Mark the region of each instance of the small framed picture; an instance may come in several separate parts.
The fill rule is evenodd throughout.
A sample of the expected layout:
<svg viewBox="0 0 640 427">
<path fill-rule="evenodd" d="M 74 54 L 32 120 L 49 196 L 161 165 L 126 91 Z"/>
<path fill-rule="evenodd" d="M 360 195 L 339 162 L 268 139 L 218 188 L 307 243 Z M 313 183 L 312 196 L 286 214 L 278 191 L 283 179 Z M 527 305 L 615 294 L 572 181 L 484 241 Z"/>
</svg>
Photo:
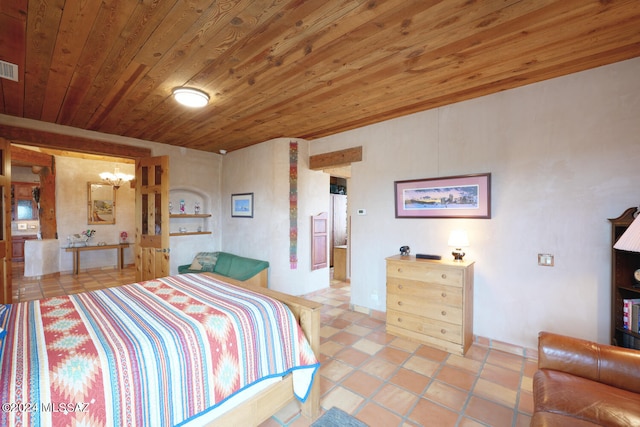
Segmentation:
<svg viewBox="0 0 640 427">
<path fill-rule="evenodd" d="M 240 217 L 253 218 L 253 193 L 242 193 L 240 194 L 232 194 L 231 199 L 231 217 Z"/>
</svg>

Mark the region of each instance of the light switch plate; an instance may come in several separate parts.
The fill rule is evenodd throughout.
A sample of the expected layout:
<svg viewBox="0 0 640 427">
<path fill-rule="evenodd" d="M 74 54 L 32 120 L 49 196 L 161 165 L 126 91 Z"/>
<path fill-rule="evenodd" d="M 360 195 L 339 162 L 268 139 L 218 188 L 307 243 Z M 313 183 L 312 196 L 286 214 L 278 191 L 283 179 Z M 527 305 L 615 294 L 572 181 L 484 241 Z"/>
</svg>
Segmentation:
<svg viewBox="0 0 640 427">
<path fill-rule="evenodd" d="M 538 265 L 543 266 L 554 266 L 554 256 L 551 254 L 538 254 Z"/>
<path fill-rule="evenodd" d="M 20 230 L 27 230 L 27 224 L 25 223 L 18 223 L 17 225 L 17 229 Z"/>
</svg>

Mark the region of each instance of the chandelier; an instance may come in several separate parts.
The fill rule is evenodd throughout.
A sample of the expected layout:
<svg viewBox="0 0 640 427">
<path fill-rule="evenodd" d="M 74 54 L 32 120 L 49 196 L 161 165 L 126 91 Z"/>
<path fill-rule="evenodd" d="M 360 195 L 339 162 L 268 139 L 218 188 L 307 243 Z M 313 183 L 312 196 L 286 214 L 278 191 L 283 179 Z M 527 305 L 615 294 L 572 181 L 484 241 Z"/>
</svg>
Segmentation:
<svg viewBox="0 0 640 427">
<path fill-rule="evenodd" d="M 125 174 L 120 172 L 118 167 L 115 168 L 113 173 L 109 172 L 104 172 L 99 174 L 100 178 L 106 183 L 104 184 L 112 185 L 116 190 L 123 184 L 132 180 L 134 177 L 133 175 Z"/>
</svg>

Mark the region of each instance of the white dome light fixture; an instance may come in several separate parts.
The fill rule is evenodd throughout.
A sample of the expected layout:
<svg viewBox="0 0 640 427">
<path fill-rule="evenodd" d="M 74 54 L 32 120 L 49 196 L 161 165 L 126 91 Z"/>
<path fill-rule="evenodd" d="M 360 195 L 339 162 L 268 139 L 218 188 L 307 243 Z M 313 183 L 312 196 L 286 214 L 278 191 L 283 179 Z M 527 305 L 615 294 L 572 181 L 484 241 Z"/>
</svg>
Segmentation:
<svg viewBox="0 0 640 427">
<path fill-rule="evenodd" d="M 207 105 L 210 99 L 208 94 L 200 90 L 192 88 L 181 87 L 179 88 L 173 89 L 172 93 L 177 102 L 188 107 L 195 108 L 199 108 L 203 107 Z"/>
</svg>

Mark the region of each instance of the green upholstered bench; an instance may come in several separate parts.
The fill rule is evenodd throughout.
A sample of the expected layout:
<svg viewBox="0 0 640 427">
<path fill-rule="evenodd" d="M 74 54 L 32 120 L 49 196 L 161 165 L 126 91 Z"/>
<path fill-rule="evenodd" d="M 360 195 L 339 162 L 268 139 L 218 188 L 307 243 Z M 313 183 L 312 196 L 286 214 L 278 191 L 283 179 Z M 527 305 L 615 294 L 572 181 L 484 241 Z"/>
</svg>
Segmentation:
<svg viewBox="0 0 640 427">
<path fill-rule="evenodd" d="M 215 273 L 222 276 L 264 287 L 268 287 L 268 271 L 269 263 L 266 261 L 243 257 L 225 252 L 200 252 L 194 258 L 192 264 L 179 266 L 177 271 L 181 274 L 188 273 L 201 273 L 206 272 Z"/>
</svg>

